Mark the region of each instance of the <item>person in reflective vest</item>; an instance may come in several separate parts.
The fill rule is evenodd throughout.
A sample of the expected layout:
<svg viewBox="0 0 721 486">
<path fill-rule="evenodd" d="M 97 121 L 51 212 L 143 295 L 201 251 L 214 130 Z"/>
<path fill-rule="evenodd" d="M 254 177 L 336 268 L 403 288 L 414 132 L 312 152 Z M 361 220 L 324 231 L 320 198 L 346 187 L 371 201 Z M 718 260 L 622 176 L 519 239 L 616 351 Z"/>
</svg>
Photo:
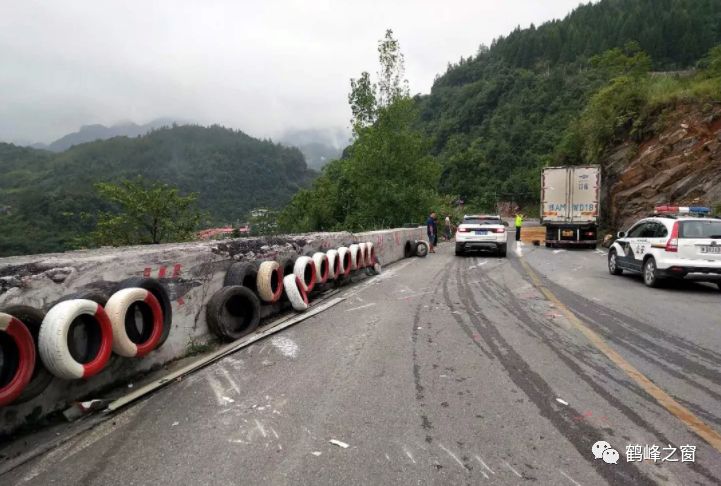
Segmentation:
<svg viewBox="0 0 721 486">
<path fill-rule="evenodd" d="M 515 215 L 515 225 L 516 233 L 515 237 L 516 241 L 520 241 L 521 237 L 521 229 L 523 222 L 523 215 L 519 213 Z"/>
</svg>

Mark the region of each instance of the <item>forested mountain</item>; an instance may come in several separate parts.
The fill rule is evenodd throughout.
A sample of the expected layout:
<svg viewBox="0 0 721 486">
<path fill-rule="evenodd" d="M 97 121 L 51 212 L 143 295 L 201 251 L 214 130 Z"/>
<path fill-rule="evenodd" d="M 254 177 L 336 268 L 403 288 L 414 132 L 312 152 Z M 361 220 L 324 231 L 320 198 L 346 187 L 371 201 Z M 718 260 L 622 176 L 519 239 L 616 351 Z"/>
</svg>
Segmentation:
<svg viewBox="0 0 721 486">
<path fill-rule="evenodd" d="M 219 127 L 175 126 L 157 130 L 138 138 L 120 137 L 79 145 L 59 154 L 0 143 L 0 256 L 7 255 L 62 250 L 78 245 L 78 237 L 88 233 L 94 226 L 93 216 L 98 209 L 106 209 L 94 190 L 94 184 L 103 181 L 116 181 L 138 175 L 179 187 L 183 193 L 198 192 L 198 206 L 208 214 L 207 224 L 234 222 L 245 217 L 248 210 L 259 206 L 275 208 L 282 207 L 298 189 L 310 183 L 316 173 L 308 169 L 300 150 L 256 139 L 241 132 Z"/>
<path fill-rule="evenodd" d="M 563 19 L 524 29 L 516 29 L 506 37 L 495 40 L 490 47 L 481 47 L 477 54 L 449 66 L 448 71 L 436 80 L 429 95 L 416 97 L 421 110 L 420 125 L 432 140 L 432 152 L 442 164 L 443 170 L 439 187 L 442 193 L 462 196 L 480 206 L 489 208 L 498 200 L 514 199 L 531 204 L 538 199 L 539 167 L 555 162 L 554 154 L 567 128 L 575 122 L 591 96 L 613 78 L 624 72 L 596 56 L 613 48 L 621 49 L 615 53 L 632 58 L 642 52 L 649 54 L 652 70 L 665 71 L 690 68 L 715 45 L 721 43 L 721 3 L 717 0 L 603 0 L 597 3 L 580 6 Z"/>
</svg>

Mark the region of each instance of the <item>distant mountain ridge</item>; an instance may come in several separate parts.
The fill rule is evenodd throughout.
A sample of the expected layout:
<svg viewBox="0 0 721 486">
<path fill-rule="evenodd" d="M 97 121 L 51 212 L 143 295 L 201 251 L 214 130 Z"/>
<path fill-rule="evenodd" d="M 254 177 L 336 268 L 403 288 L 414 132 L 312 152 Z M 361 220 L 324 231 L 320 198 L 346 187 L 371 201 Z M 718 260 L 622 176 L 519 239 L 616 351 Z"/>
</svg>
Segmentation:
<svg viewBox="0 0 721 486">
<path fill-rule="evenodd" d="M 117 136 L 136 137 L 144 135 L 155 129 L 172 126 L 174 124 L 185 124 L 185 121 L 169 118 L 158 118 L 148 123 L 140 125 L 133 122 L 127 122 L 115 124 L 109 127 L 101 124 L 84 125 L 77 131 L 66 135 L 48 144 L 43 144 L 39 143 L 30 145 L 32 148 L 48 150 L 54 152 L 62 152 L 73 146 L 85 143 L 93 142 L 99 140 L 106 140 Z"/>
</svg>

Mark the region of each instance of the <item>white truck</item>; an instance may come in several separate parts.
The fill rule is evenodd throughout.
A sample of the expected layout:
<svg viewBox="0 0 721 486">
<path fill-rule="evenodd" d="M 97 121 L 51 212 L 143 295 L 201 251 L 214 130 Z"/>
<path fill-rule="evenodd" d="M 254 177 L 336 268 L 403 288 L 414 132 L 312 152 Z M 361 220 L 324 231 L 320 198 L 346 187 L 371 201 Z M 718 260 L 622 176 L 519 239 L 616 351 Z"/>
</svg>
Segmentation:
<svg viewBox="0 0 721 486">
<path fill-rule="evenodd" d="M 601 171 L 598 165 L 551 167 L 543 169 L 541 183 L 541 224 L 546 227 L 546 239 L 545 243 L 547 247 L 572 246 L 595 248 L 597 243 L 597 226 L 599 214 L 599 203 L 601 184 Z"/>
</svg>

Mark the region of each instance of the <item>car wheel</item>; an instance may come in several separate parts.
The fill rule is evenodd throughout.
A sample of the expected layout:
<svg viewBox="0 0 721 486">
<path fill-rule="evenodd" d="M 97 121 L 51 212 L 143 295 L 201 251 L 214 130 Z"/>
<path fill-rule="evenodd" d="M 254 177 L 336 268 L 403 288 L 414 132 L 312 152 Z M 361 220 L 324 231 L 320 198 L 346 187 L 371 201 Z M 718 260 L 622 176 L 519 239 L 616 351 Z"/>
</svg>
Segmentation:
<svg viewBox="0 0 721 486">
<path fill-rule="evenodd" d="M 461 245 L 456 245 L 455 248 L 455 255 L 458 256 L 463 256 L 464 253 Z"/>
<path fill-rule="evenodd" d="M 613 249 L 609 252 L 608 259 L 608 269 L 610 274 L 615 275 L 620 275 L 623 273 L 623 269 L 618 266 L 617 253 L 615 249 Z"/>
<path fill-rule="evenodd" d="M 498 248 L 498 256 L 501 257 L 506 257 L 507 253 L 507 246 L 505 245 L 500 245 Z"/>
<path fill-rule="evenodd" d="M 656 275 L 656 263 L 654 258 L 650 257 L 645 261 L 643 269 L 643 275 L 644 283 L 649 287 L 659 287 L 659 280 Z"/>
</svg>

